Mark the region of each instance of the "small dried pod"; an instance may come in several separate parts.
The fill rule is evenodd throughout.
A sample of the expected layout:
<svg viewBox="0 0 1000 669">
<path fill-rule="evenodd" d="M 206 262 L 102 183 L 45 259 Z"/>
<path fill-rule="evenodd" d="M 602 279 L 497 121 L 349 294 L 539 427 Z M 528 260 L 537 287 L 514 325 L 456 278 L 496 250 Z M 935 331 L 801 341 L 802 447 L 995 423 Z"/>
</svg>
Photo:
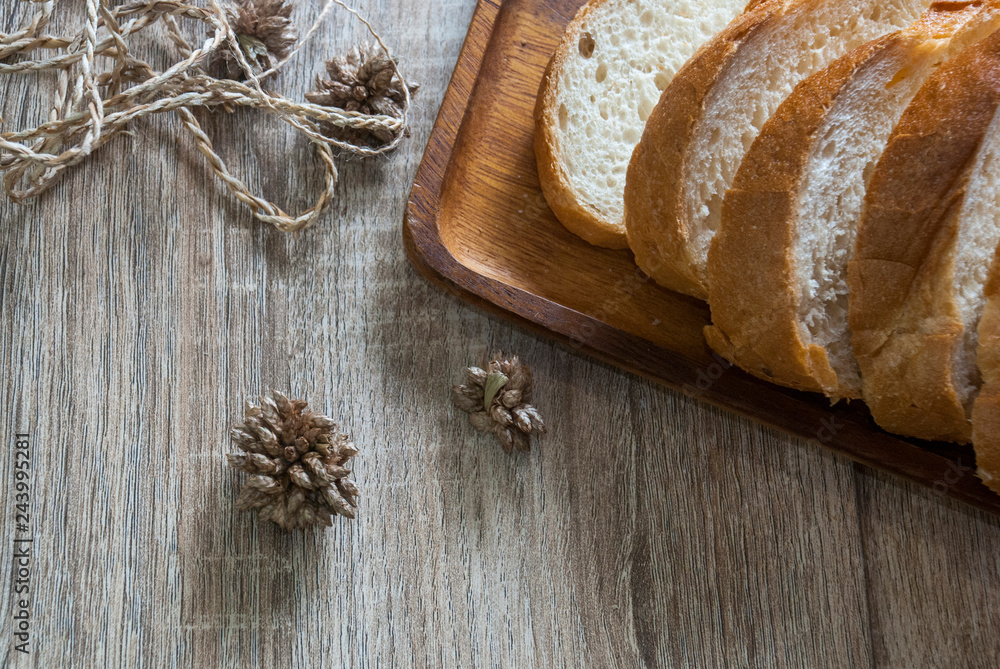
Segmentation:
<svg viewBox="0 0 1000 669">
<path fill-rule="evenodd" d="M 312 412 L 304 400 L 292 400 L 276 391 L 262 398 L 259 405 L 247 405 L 243 423 L 230 431 L 234 442 L 243 453 L 227 455 L 230 467 L 251 474 L 236 501 L 236 508 L 243 510 L 256 510 L 260 516 L 276 523 L 287 530 L 317 525 L 323 527 L 331 526 L 333 514 L 354 518 L 359 494 L 356 485 L 347 478 L 351 473 L 346 462 L 358 454 L 358 450 L 329 417 Z"/>
<path fill-rule="evenodd" d="M 520 361 L 517 356 L 507 357 L 498 352 L 483 368 L 473 366 L 465 370 L 466 383 L 451 387 L 453 402 L 457 408 L 469 414 L 470 423 L 480 432 L 494 434 L 506 452 L 530 451 L 531 437 L 545 432 L 546 428 L 537 409 L 531 404 L 532 390 L 532 375 L 529 367 Z"/>
</svg>

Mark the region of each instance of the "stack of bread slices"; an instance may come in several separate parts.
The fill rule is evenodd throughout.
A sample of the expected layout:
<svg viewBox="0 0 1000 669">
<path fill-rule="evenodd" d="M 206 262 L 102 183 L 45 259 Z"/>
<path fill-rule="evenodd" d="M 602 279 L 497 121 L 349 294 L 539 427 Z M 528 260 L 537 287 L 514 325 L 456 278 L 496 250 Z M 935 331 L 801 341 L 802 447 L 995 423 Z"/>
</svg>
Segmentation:
<svg viewBox="0 0 1000 669">
<path fill-rule="evenodd" d="M 709 301 L 713 323 L 704 331 L 710 347 L 751 374 L 788 387 L 823 393 L 834 400 L 863 399 L 882 428 L 912 437 L 974 443 L 981 478 L 1000 492 L 1000 258 L 1000 78 L 1000 0 L 933 2 L 929 0 L 757 0 L 744 7 L 739 0 L 591 0 L 570 25 L 546 72 L 536 109 L 536 152 L 543 191 L 560 221 L 585 241 L 613 248 L 631 248 L 639 267 L 662 286 Z"/>
</svg>

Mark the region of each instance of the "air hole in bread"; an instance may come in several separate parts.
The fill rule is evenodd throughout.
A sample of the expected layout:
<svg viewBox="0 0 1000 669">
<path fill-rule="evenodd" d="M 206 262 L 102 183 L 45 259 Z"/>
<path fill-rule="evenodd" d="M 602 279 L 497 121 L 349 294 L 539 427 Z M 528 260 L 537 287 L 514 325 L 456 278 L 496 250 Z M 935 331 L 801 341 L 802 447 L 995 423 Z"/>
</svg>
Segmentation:
<svg viewBox="0 0 1000 669">
<path fill-rule="evenodd" d="M 565 104 L 561 104 L 559 108 L 559 122 L 561 130 L 565 130 L 568 126 L 568 110 Z"/>
<path fill-rule="evenodd" d="M 599 109 L 601 118 L 605 120 L 609 120 L 609 113 L 608 106 L 606 101 L 601 101 Z"/>
<path fill-rule="evenodd" d="M 673 76 L 698 47 L 739 15 L 748 0 L 594 0 L 585 15 L 580 15 L 559 45 L 560 57 L 549 78 L 543 109 L 548 145 L 561 151 L 552 163 L 575 175 L 567 184 L 552 184 L 552 188 L 571 187 L 572 193 L 561 193 L 594 212 L 602 224 L 598 237 L 618 246 L 625 246 L 622 218 L 624 177 L 629 160 L 653 108 Z M 621 175 L 615 175 L 615 187 L 606 186 L 612 165 L 620 166 Z M 571 113 L 564 124 L 559 112 L 563 102 Z M 608 167 L 608 172 L 602 175 L 600 166 Z M 613 229 L 602 226 L 605 219 Z M 580 225 L 588 231 L 590 222 Z"/>
<path fill-rule="evenodd" d="M 834 157 L 836 153 L 836 143 L 831 141 L 826 143 L 823 147 L 821 151 L 821 156 L 828 159 Z"/>
</svg>

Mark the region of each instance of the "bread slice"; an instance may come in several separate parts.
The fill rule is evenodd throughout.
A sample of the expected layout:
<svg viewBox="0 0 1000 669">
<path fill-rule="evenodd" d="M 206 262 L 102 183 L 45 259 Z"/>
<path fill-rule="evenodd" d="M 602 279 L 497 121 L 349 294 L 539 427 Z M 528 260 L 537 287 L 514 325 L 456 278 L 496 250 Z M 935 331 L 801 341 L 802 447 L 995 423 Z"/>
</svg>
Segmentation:
<svg viewBox="0 0 1000 669">
<path fill-rule="evenodd" d="M 625 170 L 650 112 L 675 73 L 691 55 L 742 10 L 746 0 L 592 0 L 579 11 L 567 29 L 545 73 L 535 110 L 536 127 L 535 146 L 541 188 L 550 206 L 566 228 L 592 244 L 613 248 L 627 248 L 622 214 Z"/>
<path fill-rule="evenodd" d="M 746 152 L 768 119 L 799 82 L 855 48 L 889 32 L 907 28 L 930 4 L 930 0 L 767 0 L 741 16 L 703 48 L 676 75 L 652 113 L 628 168 L 625 192 L 625 218 L 628 240 L 640 267 L 662 286 L 707 299 L 707 257 L 710 241 L 721 220 L 722 201 Z"/>
<path fill-rule="evenodd" d="M 994 491 L 1000 493 L 1000 247 L 993 259 L 990 275 L 984 289 L 984 308 L 978 328 L 978 346 L 977 359 L 982 381 L 982 388 L 973 405 L 972 418 L 972 438 L 976 455 L 978 475 Z"/>
<path fill-rule="evenodd" d="M 989 34 L 1000 24 L 1000 3 L 979 2 L 935 2 L 912 26 L 865 44 L 800 83 L 767 122 L 744 158 L 723 203 L 720 227 L 711 244 L 708 259 L 709 291 L 713 325 L 706 329 L 706 339 L 721 355 L 757 376 L 798 389 L 823 392 L 833 398 L 855 398 L 861 395 L 861 376 L 852 352 L 847 319 L 847 271 L 867 181 L 897 121 L 924 81 L 943 60 Z"/>
<path fill-rule="evenodd" d="M 968 414 L 980 383 L 975 354 L 978 327 L 983 308 L 984 291 L 989 265 L 1000 238 L 1000 32 L 995 32 L 940 67 L 922 87 L 900 119 L 871 177 L 853 259 L 848 264 L 849 318 L 854 351 L 862 372 L 864 397 L 878 423 L 890 431 L 926 439 L 969 441 L 972 432 Z"/>
</svg>

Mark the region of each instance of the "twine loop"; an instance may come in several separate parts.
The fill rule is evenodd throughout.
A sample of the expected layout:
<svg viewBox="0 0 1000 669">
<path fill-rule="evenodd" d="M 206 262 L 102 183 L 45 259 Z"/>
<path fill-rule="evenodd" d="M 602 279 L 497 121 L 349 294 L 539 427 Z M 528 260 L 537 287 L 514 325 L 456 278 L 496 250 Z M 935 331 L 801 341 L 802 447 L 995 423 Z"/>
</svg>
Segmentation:
<svg viewBox="0 0 1000 669">
<path fill-rule="evenodd" d="M 244 55 L 225 13 L 215 0 L 206 9 L 178 0 L 142 0 L 111 8 L 106 0 L 85 0 L 86 15 L 83 28 L 70 38 L 46 33 L 55 0 L 42 0 L 30 22 L 11 34 L 0 33 L 0 76 L 55 71 L 58 75 L 48 120 L 32 128 L 0 133 L 0 171 L 4 171 L 3 190 L 15 203 L 38 196 L 61 176 L 142 117 L 171 112 L 177 116 L 214 173 L 238 200 L 247 205 L 258 219 L 284 231 L 298 231 L 314 223 L 333 198 L 338 178 L 334 151 L 371 157 L 394 150 L 407 134 L 410 94 L 405 85 L 402 117 L 365 114 L 293 100 L 263 88 L 260 81 L 277 73 L 316 33 L 335 4 L 358 18 L 385 52 L 398 78 L 404 80 L 382 39 L 365 18 L 339 0 L 328 0 L 305 36 L 287 57 L 265 72 L 256 74 Z M 304 134 L 315 148 L 325 175 L 324 187 L 312 207 L 297 215 L 288 214 L 269 200 L 254 194 L 242 180 L 232 174 L 195 118 L 194 108 L 231 108 L 238 106 L 262 110 Z M 137 34 L 157 24 L 161 24 L 179 59 L 161 72 L 133 53 L 130 43 Z M 376 148 L 346 142 L 323 133 L 323 126 L 364 130 L 378 129 L 391 135 L 390 142 Z M 248 79 L 244 82 L 210 76 L 205 65 L 219 49 L 228 46 Z M 178 21 L 202 22 L 210 35 L 195 49 L 182 34 Z M 96 66 L 98 56 L 111 65 L 102 70 Z"/>
</svg>

